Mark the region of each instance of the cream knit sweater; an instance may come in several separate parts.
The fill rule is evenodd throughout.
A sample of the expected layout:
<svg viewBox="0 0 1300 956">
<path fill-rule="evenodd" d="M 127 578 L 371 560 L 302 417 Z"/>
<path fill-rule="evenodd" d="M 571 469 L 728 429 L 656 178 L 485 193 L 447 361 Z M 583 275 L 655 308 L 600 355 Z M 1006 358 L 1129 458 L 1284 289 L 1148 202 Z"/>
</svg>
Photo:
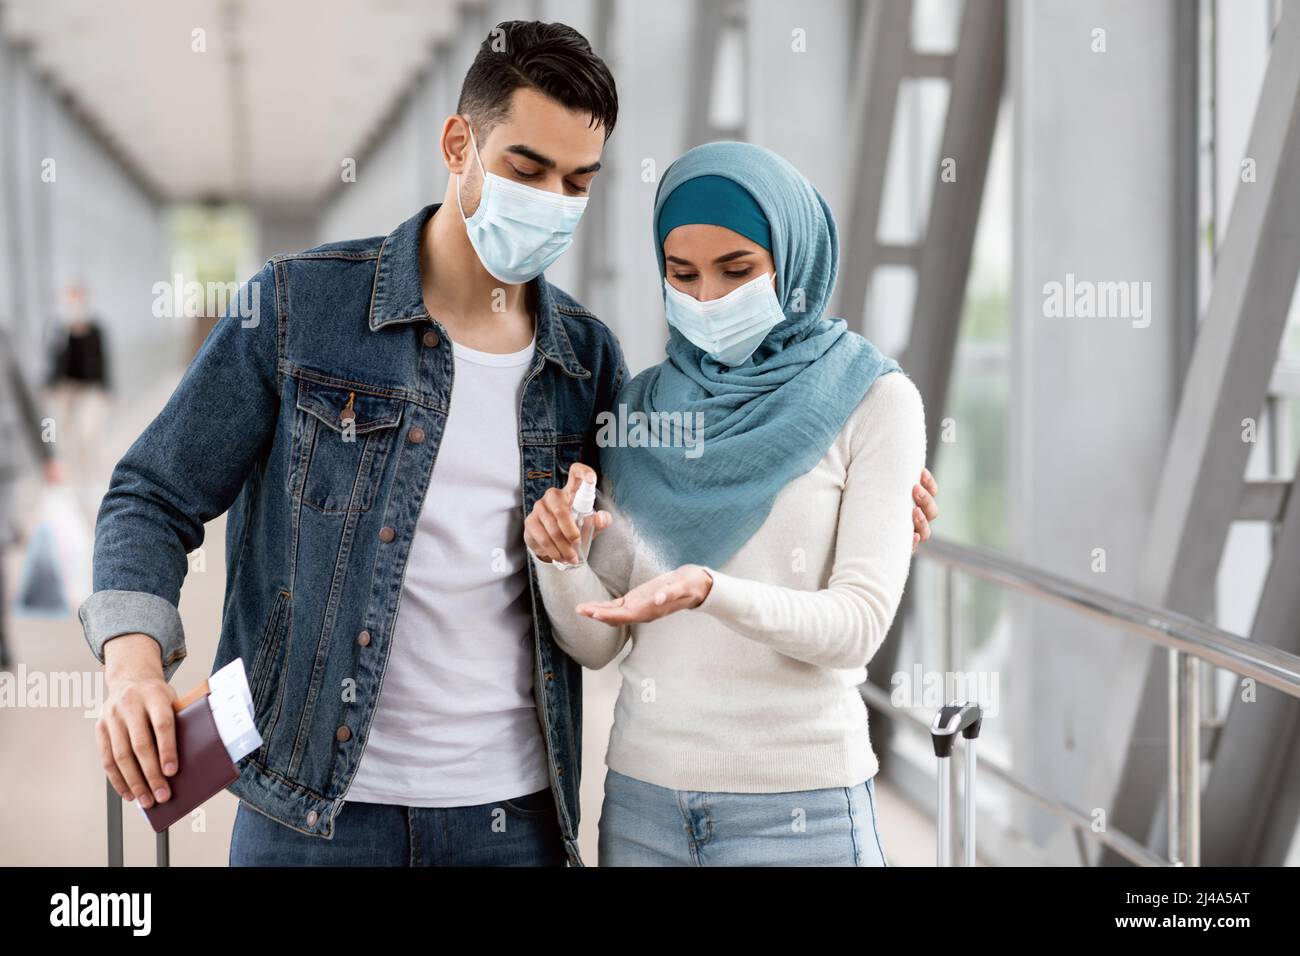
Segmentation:
<svg viewBox="0 0 1300 956">
<path fill-rule="evenodd" d="M 618 628 L 575 614 L 576 604 L 614 597 L 662 572 L 632 537 L 622 516 L 595 540 L 587 565 L 567 570 L 533 558 L 557 643 L 574 659 L 593 670 L 606 666 L 630 640 L 633 645 L 620 664 L 622 682 L 606 758 L 607 766 L 633 778 L 673 789 L 765 793 L 857 785 L 875 774 L 878 765 L 869 740 L 866 708 L 857 689 L 896 612 L 909 572 L 913 531 L 911 493 L 926 459 L 924 415 L 920 394 L 905 374 L 894 372 L 877 378 L 819 464 L 780 491 L 764 524 L 721 569 L 709 569 L 715 582 L 702 605 L 649 623 Z"/>
</svg>

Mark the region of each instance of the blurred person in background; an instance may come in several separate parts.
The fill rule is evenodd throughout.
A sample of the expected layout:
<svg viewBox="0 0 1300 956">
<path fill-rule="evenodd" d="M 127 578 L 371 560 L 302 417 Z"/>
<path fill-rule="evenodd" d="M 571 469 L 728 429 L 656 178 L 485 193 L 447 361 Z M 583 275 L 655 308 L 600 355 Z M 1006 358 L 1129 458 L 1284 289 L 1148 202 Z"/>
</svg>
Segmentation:
<svg viewBox="0 0 1300 956">
<path fill-rule="evenodd" d="M 85 286 L 75 281 L 66 288 L 64 321 L 56 334 L 48 383 L 50 387 L 57 433 L 66 466 L 92 523 L 99 494 L 94 490 L 104 477 L 104 461 L 100 452 L 107 415 L 111 385 L 105 333 L 89 307 Z"/>
<path fill-rule="evenodd" d="M 40 407 L 18 358 L 12 339 L 4 327 L 0 325 L 0 605 L 0 670 L 8 669 L 13 661 L 6 634 L 9 601 L 4 572 L 8 548 L 20 541 L 21 529 L 15 506 L 17 486 L 26 473 L 26 466 L 32 458 L 41 464 L 45 480 L 52 483 L 61 480 L 62 472 L 54 452 L 54 442 L 45 440 Z"/>
</svg>

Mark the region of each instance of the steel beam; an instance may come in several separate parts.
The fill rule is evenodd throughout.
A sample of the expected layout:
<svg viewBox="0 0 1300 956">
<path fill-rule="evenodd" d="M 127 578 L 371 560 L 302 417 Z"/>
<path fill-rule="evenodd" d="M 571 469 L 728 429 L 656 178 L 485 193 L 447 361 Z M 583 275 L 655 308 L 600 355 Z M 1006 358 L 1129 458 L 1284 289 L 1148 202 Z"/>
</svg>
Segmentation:
<svg viewBox="0 0 1300 956">
<path fill-rule="evenodd" d="M 1257 521 L 1278 522 L 1282 520 L 1293 482 L 1279 479 L 1246 480 L 1243 484 L 1236 514 L 1237 521 Z"/>
<path fill-rule="evenodd" d="M 1262 839 L 1270 827 L 1295 834 L 1300 807 L 1283 795 L 1288 783 L 1295 784 L 1295 765 L 1279 757 L 1294 750 L 1300 701 L 1261 685 L 1248 697 L 1240 685 L 1233 695 L 1227 719 L 1220 733 L 1202 803 L 1203 828 L 1201 837 L 1203 862 L 1208 865 L 1279 865 L 1278 848 Z M 1253 623 L 1251 637 L 1254 642 L 1294 653 L 1300 652 L 1300 587 L 1300 504 L 1292 497 L 1275 543 L 1272 560 Z"/>
<path fill-rule="evenodd" d="M 958 46 L 953 65 L 953 81 L 940 149 L 940 160 L 954 159 L 957 181 L 945 183 L 938 168 L 934 171 L 928 223 L 918 260 L 916 297 L 907 345 L 901 363 L 922 394 L 927 410 L 928 448 L 937 449 L 964 303 L 969 270 L 1004 83 L 1006 49 L 1004 0 L 967 0 L 961 23 Z"/>
<path fill-rule="evenodd" d="M 931 459 L 936 453 L 964 305 L 966 286 L 1005 77 L 1006 36 L 1004 0 L 968 0 L 962 16 L 956 54 L 946 58 L 952 82 L 938 158 L 956 160 L 957 182 L 944 182 L 940 168 L 934 169 L 928 222 L 922 240 L 910 254 L 917 271 L 917 289 L 907 346 L 900 361 L 921 393 L 927 410 L 927 436 Z M 893 249 L 877 243 L 875 226 L 879 213 L 879 194 L 871 209 L 862 197 L 855 201 L 853 235 L 869 250 L 867 259 L 857 260 L 866 267 L 841 269 L 841 285 L 850 280 L 849 321 L 861 314 L 871 270 L 884 260 L 896 258 Z M 911 619 L 911 591 L 905 593 L 898 613 L 868 675 L 875 685 L 886 688 L 897 663 L 904 621 Z M 892 731 L 888 714 L 872 714 L 877 753 L 886 751 Z M 887 162 L 887 146 L 881 150 L 881 163 Z M 861 229 L 867 221 L 872 225 L 869 234 Z M 896 44 L 906 52 L 907 44 Z"/>
<path fill-rule="evenodd" d="M 1138 590 L 1140 599 L 1199 618 L 1206 618 L 1227 534 L 1236 515 L 1250 444 L 1242 440 L 1243 419 L 1257 419 L 1263 406 L 1300 266 L 1300 10 L 1293 4 L 1287 7 L 1277 28 L 1248 145 L 1248 157 L 1255 161 L 1256 181 L 1240 184 L 1217 263 L 1213 290 L 1190 363 L 1157 494 Z M 1167 785 L 1166 763 L 1152 752 L 1167 743 L 1168 695 L 1167 656 L 1162 650 L 1151 655 L 1119 783 L 1112 802 L 1111 822 L 1126 833 L 1148 833 L 1153 845 L 1163 844 L 1165 834 L 1151 827 Z M 1110 854 L 1102 862 L 1119 862 Z"/>
<path fill-rule="evenodd" d="M 849 192 L 848 225 L 843 245 L 834 313 L 845 317 L 850 327 L 859 332 L 871 276 L 878 259 L 878 228 L 899 88 L 911 58 L 910 45 L 911 0 L 877 0 L 868 4 L 860 19 L 857 64 L 849 97 L 847 148 L 853 178 Z"/>
</svg>

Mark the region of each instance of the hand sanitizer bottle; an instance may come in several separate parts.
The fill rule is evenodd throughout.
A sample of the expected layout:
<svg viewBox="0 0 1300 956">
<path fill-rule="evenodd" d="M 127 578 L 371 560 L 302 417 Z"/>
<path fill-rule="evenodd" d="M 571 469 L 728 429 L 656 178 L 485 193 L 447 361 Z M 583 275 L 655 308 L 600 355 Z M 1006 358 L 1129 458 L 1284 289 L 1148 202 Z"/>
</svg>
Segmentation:
<svg viewBox="0 0 1300 956">
<path fill-rule="evenodd" d="M 569 569 L 581 566 L 586 563 L 595 530 L 596 522 L 594 511 L 596 485 L 594 481 L 584 480 L 575 494 L 572 506 L 572 517 L 580 532 L 580 540 L 578 546 L 579 561 L 575 564 L 568 564 L 558 561 L 554 564 L 563 569 Z"/>
</svg>

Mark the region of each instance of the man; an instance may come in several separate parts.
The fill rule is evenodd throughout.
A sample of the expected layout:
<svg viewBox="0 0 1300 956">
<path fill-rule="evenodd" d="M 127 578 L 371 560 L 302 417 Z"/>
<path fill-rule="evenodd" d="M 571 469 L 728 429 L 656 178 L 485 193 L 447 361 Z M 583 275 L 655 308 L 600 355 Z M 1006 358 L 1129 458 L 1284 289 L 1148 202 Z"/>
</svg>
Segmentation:
<svg viewBox="0 0 1300 956">
<path fill-rule="evenodd" d="M 0 671 L 10 670 L 13 658 L 6 635 L 9 608 L 4 575 L 8 547 L 18 542 L 22 532 L 16 512 L 17 487 L 26 474 L 24 449 L 29 451 L 33 460 L 40 463 L 44 481 L 50 485 L 62 481 L 62 467 L 55 455 L 55 445 L 44 436 L 42 406 L 20 361 L 14 341 L 4 324 L 0 323 L 0 446 L 6 453 L 0 460 Z"/>
<path fill-rule="evenodd" d="M 109 700 L 97 728 L 105 770 L 123 796 L 163 800 L 177 759 L 169 679 L 186 653 L 177 606 L 188 553 L 202 542 L 203 523 L 228 510 L 226 609 L 214 668 L 240 656 L 247 667 L 263 746 L 243 761 L 232 791 L 242 798 L 231 848 L 231 864 L 582 864 L 577 845 L 582 669 L 554 645 L 522 539 L 523 515 L 578 462 L 597 459 L 596 421 L 629 376 L 618 343 L 603 323 L 540 275 L 567 246 L 618 115 L 615 82 L 584 38 L 564 25 L 511 21 L 492 30 L 467 74 L 457 109 L 442 125 L 441 154 L 452 175 L 442 203 L 425 208 L 386 237 L 331 244 L 270 261 L 250 284 L 251 315 L 232 314 L 218 323 L 167 405 L 118 465 L 96 529 L 95 593 L 82 609 L 88 642 L 106 666 Z"/>
</svg>

